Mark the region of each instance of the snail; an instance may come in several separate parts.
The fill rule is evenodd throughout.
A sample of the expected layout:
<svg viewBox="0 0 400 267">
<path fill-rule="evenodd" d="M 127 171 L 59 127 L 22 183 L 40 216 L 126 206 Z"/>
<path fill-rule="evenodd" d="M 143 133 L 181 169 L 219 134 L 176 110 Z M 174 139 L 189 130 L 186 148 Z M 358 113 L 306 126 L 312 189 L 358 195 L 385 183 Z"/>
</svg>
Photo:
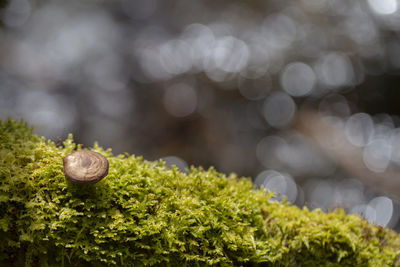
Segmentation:
<svg viewBox="0 0 400 267">
<path fill-rule="evenodd" d="M 93 184 L 99 181 L 103 178 L 108 174 L 109 163 L 107 159 L 99 153 L 91 151 L 87 151 L 81 150 L 82 151 L 77 151 L 63 158 L 63 164 L 65 177 L 71 181 L 76 183 L 87 184 Z"/>
</svg>

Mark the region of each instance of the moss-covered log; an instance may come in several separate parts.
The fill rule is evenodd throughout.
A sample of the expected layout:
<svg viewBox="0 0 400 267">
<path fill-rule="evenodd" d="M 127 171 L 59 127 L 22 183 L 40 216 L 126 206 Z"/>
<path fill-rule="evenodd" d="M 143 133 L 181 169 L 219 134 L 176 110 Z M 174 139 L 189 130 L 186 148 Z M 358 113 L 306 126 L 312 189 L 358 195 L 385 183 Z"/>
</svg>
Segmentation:
<svg viewBox="0 0 400 267">
<path fill-rule="evenodd" d="M 0 266 L 105 266 L 109 265 L 128 266 L 158 265 L 167 266 L 229 265 L 264 266 L 397 266 L 400 249 L 400 238 L 395 232 L 371 224 L 355 215 L 347 215 L 341 209 L 328 214 L 318 210 L 300 209 L 287 203 L 271 201 L 271 194 L 261 190 L 256 190 L 250 180 L 232 175 L 228 177 L 212 169 L 191 168 L 186 175 L 175 168 L 167 168 L 162 161 L 150 162 L 131 155 L 112 156 L 111 150 L 104 150 L 96 144 L 92 150 L 103 154 L 110 162 L 109 175 L 96 185 L 77 185 L 66 180 L 63 174 L 62 157 L 82 147 L 74 143 L 71 136 L 60 146 L 37 136 L 22 122 L 18 123 L 10 119 L 0 122 Z"/>
</svg>

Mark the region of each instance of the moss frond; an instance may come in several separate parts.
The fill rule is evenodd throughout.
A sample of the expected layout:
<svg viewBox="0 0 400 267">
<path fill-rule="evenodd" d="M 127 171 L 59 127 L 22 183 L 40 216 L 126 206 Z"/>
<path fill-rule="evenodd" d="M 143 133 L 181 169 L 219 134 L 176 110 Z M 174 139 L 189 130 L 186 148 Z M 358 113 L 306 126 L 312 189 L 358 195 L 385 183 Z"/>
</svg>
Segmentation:
<svg viewBox="0 0 400 267">
<path fill-rule="evenodd" d="M 0 265 L 29 266 L 49 265 L 54 266 L 149 266 L 153 265 L 172 266 L 234 265 L 265 266 L 396 266 L 400 248 L 400 236 L 390 230 L 370 224 L 361 218 L 338 210 L 328 214 L 318 210 L 311 211 L 271 200 L 272 193 L 255 189 L 250 179 L 240 178 L 233 174 L 226 176 L 213 169 L 191 168 L 186 175 L 175 167 L 168 169 L 162 161 L 150 162 L 129 154 L 113 156 L 110 150 L 104 150 L 96 144 L 93 150 L 107 157 L 110 163 L 109 175 L 96 185 L 75 185 L 66 180 L 63 174 L 62 158 L 76 149 L 83 149 L 74 143 L 71 134 L 62 147 L 58 147 L 52 142 L 34 135 L 25 122 L 16 122 L 11 119 L 0 121 Z"/>
</svg>

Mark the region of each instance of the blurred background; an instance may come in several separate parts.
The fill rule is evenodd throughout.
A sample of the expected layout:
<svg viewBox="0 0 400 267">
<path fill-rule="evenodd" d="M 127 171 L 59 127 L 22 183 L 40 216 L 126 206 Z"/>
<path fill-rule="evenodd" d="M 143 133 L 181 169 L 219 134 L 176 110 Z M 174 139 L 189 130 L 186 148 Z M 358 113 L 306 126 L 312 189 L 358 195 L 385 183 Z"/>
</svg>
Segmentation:
<svg viewBox="0 0 400 267">
<path fill-rule="evenodd" d="M 312 209 L 319 208 L 326 211 L 339 207 L 362 216 L 375 224 L 400 230 L 400 101 L 400 2 L 396 0 L 296 0 L 290 1 L 268 0 L 243 1 L 131 0 L 54 1 L 38 0 L 0 0 L 0 117 L 24 118 L 35 127 L 35 132 L 57 141 L 58 137 L 64 138 L 71 132 L 77 142 L 89 147 L 96 141 L 116 154 L 127 152 L 152 160 L 162 158 L 169 164 L 175 164 L 184 171 L 190 165 L 207 167 L 214 166 L 220 171 L 254 178 L 255 184 L 277 192 L 276 199 L 281 200 L 285 195 L 291 203 Z"/>
</svg>

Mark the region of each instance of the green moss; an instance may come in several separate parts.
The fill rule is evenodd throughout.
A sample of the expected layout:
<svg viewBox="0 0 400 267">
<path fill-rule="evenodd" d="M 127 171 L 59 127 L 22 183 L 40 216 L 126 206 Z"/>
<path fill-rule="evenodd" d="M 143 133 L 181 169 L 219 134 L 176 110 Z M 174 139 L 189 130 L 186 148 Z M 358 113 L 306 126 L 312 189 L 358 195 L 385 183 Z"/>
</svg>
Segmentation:
<svg viewBox="0 0 400 267">
<path fill-rule="evenodd" d="M 166 167 L 162 161 L 150 162 L 131 155 L 112 156 L 111 150 L 104 150 L 97 145 L 92 149 L 108 157 L 110 164 L 109 176 L 93 186 L 74 185 L 66 180 L 62 171 L 62 158 L 76 149 L 82 149 L 73 142 L 71 135 L 64 143 L 64 147 L 58 147 L 52 142 L 34 135 L 24 122 L 18 123 L 10 119 L 0 122 L 0 266 L 103 266 L 107 265 L 130 266 L 157 265 L 184 266 L 211 265 L 314 266 L 398 266 L 397 259 L 400 252 L 400 238 L 395 232 L 373 225 L 354 215 L 346 215 L 342 209 L 326 214 L 318 210 L 313 211 L 303 210 L 289 204 L 270 201 L 271 194 L 261 190 L 256 190 L 249 179 L 237 177 L 233 174 L 228 177 L 212 169 L 191 168 L 187 174 Z"/>
</svg>

